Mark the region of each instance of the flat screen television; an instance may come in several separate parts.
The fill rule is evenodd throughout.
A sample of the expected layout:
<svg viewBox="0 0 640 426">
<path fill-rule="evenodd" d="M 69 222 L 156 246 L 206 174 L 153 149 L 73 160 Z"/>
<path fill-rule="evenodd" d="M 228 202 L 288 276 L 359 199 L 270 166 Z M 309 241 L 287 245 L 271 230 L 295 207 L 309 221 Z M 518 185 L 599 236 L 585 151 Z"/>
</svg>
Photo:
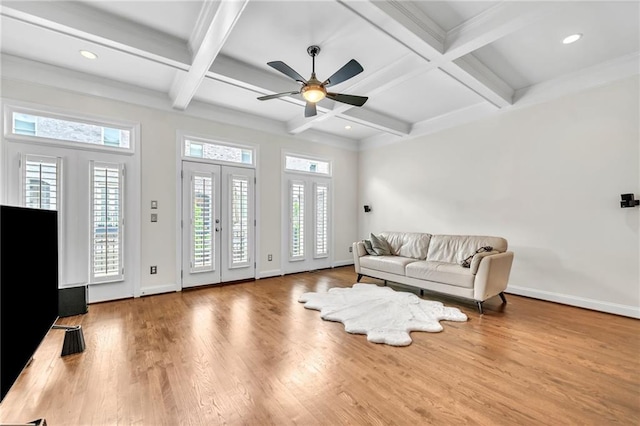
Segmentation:
<svg viewBox="0 0 640 426">
<path fill-rule="evenodd" d="M 45 336 L 58 317 L 58 223 L 56 211 L 7 206 L 0 206 L 0 403 L 29 361 Z"/>
</svg>

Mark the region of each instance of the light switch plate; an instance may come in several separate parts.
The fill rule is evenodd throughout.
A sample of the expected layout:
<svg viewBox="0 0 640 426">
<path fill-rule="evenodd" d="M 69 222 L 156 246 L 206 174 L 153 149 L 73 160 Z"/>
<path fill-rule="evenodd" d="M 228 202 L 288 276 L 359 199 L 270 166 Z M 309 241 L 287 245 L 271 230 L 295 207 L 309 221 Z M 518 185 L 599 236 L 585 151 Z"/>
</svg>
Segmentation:
<svg viewBox="0 0 640 426">
<path fill-rule="evenodd" d="M 151 203 L 151 209 L 157 209 L 158 207 L 158 202 L 156 200 L 152 200 Z"/>
<path fill-rule="evenodd" d="M 157 222 L 158 220 L 158 215 L 156 213 L 152 213 L 151 216 L 151 222 Z"/>
</svg>

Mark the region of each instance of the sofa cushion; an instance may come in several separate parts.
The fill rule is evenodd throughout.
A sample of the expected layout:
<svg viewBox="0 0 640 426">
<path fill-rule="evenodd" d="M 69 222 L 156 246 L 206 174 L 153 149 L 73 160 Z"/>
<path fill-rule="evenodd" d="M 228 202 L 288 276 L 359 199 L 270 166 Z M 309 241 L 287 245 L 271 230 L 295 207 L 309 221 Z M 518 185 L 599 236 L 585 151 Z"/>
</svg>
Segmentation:
<svg viewBox="0 0 640 426">
<path fill-rule="evenodd" d="M 504 238 L 488 236 L 447 235 L 432 235 L 426 260 L 458 264 L 458 265 L 467 257 L 474 254 L 479 247 L 490 246 L 496 251 L 501 253 L 507 251 L 507 242 Z"/>
<path fill-rule="evenodd" d="M 392 254 L 405 257 L 409 257 L 422 260 L 426 259 L 430 242 L 431 234 L 425 233 L 388 232 L 384 232 L 380 234 L 388 241 Z"/>
<path fill-rule="evenodd" d="M 416 261 L 416 259 L 398 256 L 365 256 L 360 258 L 360 266 L 366 268 L 399 275 L 405 275 L 405 267 L 409 264 Z"/>
<path fill-rule="evenodd" d="M 388 243 L 385 238 L 381 236 L 377 236 L 371 233 L 370 238 L 372 245 L 373 250 L 375 251 L 376 255 L 391 255 L 392 253 Z"/>
<path fill-rule="evenodd" d="M 445 262 L 431 261 L 417 261 L 406 265 L 406 276 L 413 278 L 431 281 L 467 288 L 473 288 L 473 285 L 475 277 L 471 272 L 469 268 L 464 268 L 458 264 Z"/>
</svg>

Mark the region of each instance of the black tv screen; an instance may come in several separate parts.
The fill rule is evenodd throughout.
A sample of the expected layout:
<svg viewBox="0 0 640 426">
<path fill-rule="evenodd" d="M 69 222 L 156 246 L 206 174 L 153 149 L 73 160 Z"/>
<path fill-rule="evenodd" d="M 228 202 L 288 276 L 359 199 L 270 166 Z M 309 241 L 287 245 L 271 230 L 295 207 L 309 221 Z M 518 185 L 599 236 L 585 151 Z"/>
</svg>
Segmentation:
<svg viewBox="0 0 640 426">
<path fill-rule="evenodd" d="M 56 211 L 7 206 L 0 206 L 0 402 L 2 400 L 31 358 L 45 336 L 58 317 L 58 228 Z"/>
</svg>

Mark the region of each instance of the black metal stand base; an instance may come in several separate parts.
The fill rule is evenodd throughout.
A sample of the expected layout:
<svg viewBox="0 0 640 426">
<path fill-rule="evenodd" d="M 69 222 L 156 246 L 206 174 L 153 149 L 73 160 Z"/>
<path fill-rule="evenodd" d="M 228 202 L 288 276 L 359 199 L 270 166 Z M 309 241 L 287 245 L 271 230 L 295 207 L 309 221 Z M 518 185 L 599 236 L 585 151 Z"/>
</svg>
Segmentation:
<svg viewBox="0 0 640 426">
<path fill-rule="evenodd" d="M 62 349 L 61 356 L 64 356 L 77 353 L 83 352 L 85 349 L 85 342 L 81 326 L 67 326 L 53 325 L 51 329 L 61 329 L 65 330 L 65 336 Z"/>
</svg>

